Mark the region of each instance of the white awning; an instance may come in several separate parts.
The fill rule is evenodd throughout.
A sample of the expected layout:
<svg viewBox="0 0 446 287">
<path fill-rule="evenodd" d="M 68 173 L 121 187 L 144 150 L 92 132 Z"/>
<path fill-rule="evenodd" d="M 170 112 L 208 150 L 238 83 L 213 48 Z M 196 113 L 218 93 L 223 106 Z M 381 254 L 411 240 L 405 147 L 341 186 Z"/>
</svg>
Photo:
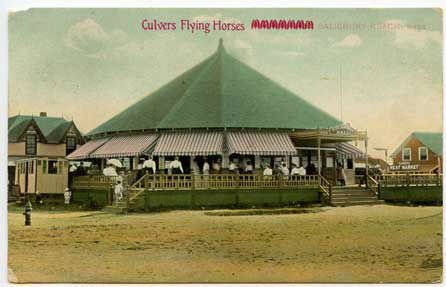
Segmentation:
<svg viewBox="0 0 446 287">
<path fill-rule="evenodd" d="M 161 135 L 153 151 L 153 155 L 160 156 L 195 156 L 218 155 L 224 154 L 224 141 L 222 132 L 212 131 L 191 131 L 189 132 L 168 132 Z"/>
<path fill-rule="evenodd" d="M 282 132 L 264 131 L 232 131 L 227 133 L 227 143 L 230 154 L 262 155 L 276 155 L 280 156 L 293 155 L 297 153 L 293 144 L 287 133 Z"/>
</svg>

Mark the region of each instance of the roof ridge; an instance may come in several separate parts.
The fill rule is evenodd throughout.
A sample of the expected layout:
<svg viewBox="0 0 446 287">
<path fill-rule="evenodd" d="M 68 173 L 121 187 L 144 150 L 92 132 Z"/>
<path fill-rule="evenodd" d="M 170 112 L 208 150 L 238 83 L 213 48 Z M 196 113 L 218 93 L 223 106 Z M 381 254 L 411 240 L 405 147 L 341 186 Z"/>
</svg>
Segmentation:
<svg viewBox="0 0 446 287">
<path fill-rule="evenodd" d="M 213 65 L 217 59 L 218 61 L 218 54 L 219 50 L 216 51 L 216 52 L 206 59 L 203 63 L 207 61 L 209 61 L 202 69 L 200 72 L 198 77 L 193 78 L 193 79 L 184 91 L 180 96 L 178 101 L 176 101 L 174 105 L 172 105 L 166 114 L 166 116 L 159 122 L 157 126 L 162 126 L 162 123 L 168 118 L 171 113 L 172 112 L 179 107 L 180 107 L 183 102 L 185 98 L 185 95 L 189 93 L 188 92 L 201 77 L 201 76 L 206 73 L 211 66 L 212 68 L 212 63 Z"/>
</svg>

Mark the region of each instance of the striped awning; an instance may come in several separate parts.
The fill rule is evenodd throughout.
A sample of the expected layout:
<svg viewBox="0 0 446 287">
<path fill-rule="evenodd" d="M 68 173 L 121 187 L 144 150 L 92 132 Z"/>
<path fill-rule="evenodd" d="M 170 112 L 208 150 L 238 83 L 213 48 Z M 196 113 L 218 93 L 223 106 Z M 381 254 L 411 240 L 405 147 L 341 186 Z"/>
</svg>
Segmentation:
<svg viewBox="0 0 446 287">
<path fill-rule="evenodd" d="M 282 156 L 289 155 L 296 155 L 296 150 L 292 142 L 287 133 L 267 131 L 236 131 L 227 133 L 227 143 L 229 151 L 229 154 L 263 155 L 278 155 Z"/>
<path fill-rule="evenodd" d="M 365 158 L 365 153 L 355 146 L 349 143 L 338 143 L 340 144 L 336 144 L 336 151 L 342 156 L 340 157 L 349 158 Z"/>
<path fill-rule="evenodd" d="M 143 135 L 136 135 L 116 136 L 112 138 L 102 146 L 95 151 L 89 156 L 92 158 L 112 158 L 121 157 L 138 156 L 147 153 L 153 146 L 158 138 L 158 134 L 145 134 Z"/>
<path fill-rule="evenodd" d="M 190 132 L 172 132 L 161 134 L 153 152 L 153 155 L 160 156 L 194 156 L 217 155 L 221 155 L 224 150 L 223 132 L 207 131 L 192 131 Z"/>
<path fill-rule="evenodd" d="M 100 139 L 97 139 L 86 142 L 85 144 L 81 146 L 71 153 L 66 157 L 69 160 L 79 160 L 89 158 L 90 154 L 106 143 L 109 139 L 110 138 L 104 138 Z"/>
</svg>

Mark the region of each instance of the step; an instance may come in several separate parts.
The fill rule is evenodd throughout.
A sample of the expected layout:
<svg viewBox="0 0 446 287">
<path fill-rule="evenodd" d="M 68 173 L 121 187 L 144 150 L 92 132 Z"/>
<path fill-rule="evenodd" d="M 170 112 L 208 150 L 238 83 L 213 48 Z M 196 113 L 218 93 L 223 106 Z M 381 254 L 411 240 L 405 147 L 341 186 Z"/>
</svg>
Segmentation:
<svg viewBox="0 0 446 287">
<path fill-rule="evenodd" d="M 104 212 L 112 213 L 117 214 L 126 214 L 128 210 L 127 207 L 111 206 L 106 206 L 101 210 Z"/>
<path fill-rule="evenodd" d="M 360 205 L 375 205 L 384 204 L 384 201 L 382 200 L 369 200 L 367 201 L 347 201 L 335 202 L 337 203 L 332 202 L 332 205 L 338 207 L 342 207 Z"/>
<path fill-rule="evenodd" d="M 368 194 L 332 194 L 332 198 L 350 198 L 367 197 L 372 197 L 376 198 L 376 195 L 372 193 Z"/>
</svg>

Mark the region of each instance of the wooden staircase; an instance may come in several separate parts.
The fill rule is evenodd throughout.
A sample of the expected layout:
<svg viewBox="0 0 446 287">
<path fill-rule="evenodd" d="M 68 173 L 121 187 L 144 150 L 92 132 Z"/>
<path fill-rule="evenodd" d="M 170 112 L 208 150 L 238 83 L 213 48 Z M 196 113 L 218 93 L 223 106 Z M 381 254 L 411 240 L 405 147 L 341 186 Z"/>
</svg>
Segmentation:
<svg viewBox="0 0 446 287">
<path fill-rule="evenodd" d="M 385 202 L 383 200 L 379 200 L 377 195 L 371 190 L 365 187 L 351 186 L 344 186 L 342 187 L 332 187 L 331 205 L 336 206 L 342 206 L 365 205 L 370 205 L 381 204 Z"/>
</svg>

